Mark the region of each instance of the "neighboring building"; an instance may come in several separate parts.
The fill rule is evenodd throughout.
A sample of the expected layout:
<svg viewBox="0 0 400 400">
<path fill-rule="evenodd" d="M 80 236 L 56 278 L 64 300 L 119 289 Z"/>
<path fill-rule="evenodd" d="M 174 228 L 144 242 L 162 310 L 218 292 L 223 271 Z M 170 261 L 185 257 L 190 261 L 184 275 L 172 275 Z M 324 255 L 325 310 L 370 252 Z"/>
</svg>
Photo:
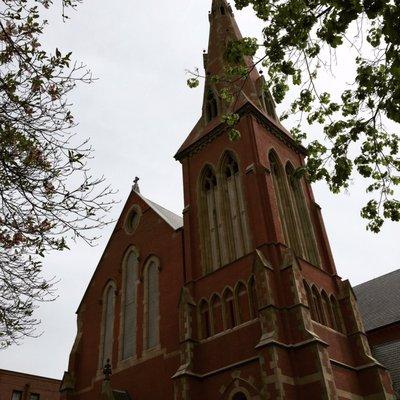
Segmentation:
<svg viewBox="0 0 400 400">
<path fill-rule="evenodd" d="M 28 374 L 12 371 L 0 369 L 0 400 L 60 400 L 60 395 L 59 391 L 61 382 L 62 381 L 54 379 Z"/>
<path fill-rule="evenodd" d="M 184 204 L 183 219 L 145 198 L 135 184 L 77 312 L 78 333 L 70 355 L 69 367 L 63 378 L 62 397 L 67 400 L 122 399 L 145 400 L 295 400 L 387 400 L 395 398 L 388 372 L 372 357 L 352 288 L 337 275 L 319 206 L 315 203 L 311 186 L 303 179 L 298 181 L 293 172 L 304 163 L 305 149 L 298 145 L 277 119 L 271 97 L 251 59 L 244 59 L 251 72 L 247 80 L 236 79 L 233 85 L 239 96 L 231 107 L 241 116 L 237 126 L 242 138 L 233 142 L 229 140 L 226 126 L 220 120 L 226 109 L 218 94 L 221 85 L 209 77 L 223 72 L 227 42 L 241 37 L 231 9 L 225 0 L 213 0 L 209 17 L 211 27 L 208 53 L 204 55 L 206 74 L 203 108 L 201 118 L 175 156 L 183 168 Z"/>
<path fill-rule="evenodd" d="M 400 269 L 354 287 L 355 294 L 356 294 L 360 311 L 363 318 L 365 328 L 374 357 L 386 367 L 387 367 L 391 375 L 393 381 L 393 385 L 399 399 L 400 399 Z"/>
</svg>

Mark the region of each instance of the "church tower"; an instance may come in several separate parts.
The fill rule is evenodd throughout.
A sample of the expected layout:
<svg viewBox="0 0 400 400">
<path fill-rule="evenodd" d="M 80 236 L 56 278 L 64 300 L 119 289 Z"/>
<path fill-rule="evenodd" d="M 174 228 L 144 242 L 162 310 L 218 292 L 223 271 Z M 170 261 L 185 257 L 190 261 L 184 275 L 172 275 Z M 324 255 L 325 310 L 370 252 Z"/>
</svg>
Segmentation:
<svg viewBox="0 0 400 400">
<path fill-rule="evenodd" d="M 210 15 L 210 34 L 208 52 L 204 54 L 205 82 L 202 112 L 200 119 L 174 157 L 182 163 L 184 186 L 184 283 L 179 303 L 181 364 L 174 378 L 176 400 L 201 399 L 241 400 L 250 399 L 392 399 L 393 395 L 389 376 L 383 367 L 372 357 L 351 286 L 337 275 L 319 206 L 314 199 L 311 186 L 305 179 L 296 179 L 294 171 L 305 163 L 306 150 L 296 143 L 277 118 L 273 101 L 264 84 L 264 80 L 251 59 L 242 60 L 250 72 L 247 79 L 234 79 L 232 91 L 237 94 L 233 104 L 226 105 L 219 94 L 221 88 L 212 77 L 223 74 L 226 67 L 225 51 L 230 41 L 242 38 L 230 5 L 224 0 L 213 0 Z M 220 119 L 228 111 L 237 113 L 240 117 L 237 128 L 242 133 L 239 140 L 231 141 L 228 136 L 228 128 Z"/>
</svg>

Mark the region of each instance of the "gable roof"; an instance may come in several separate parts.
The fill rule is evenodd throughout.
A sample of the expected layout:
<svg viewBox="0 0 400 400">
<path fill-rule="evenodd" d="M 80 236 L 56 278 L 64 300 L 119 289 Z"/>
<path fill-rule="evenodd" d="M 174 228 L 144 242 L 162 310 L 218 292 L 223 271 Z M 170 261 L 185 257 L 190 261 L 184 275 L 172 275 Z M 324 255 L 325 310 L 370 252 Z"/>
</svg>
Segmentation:
<svg viewBox="0 0 400 400">
<path fill-rule="evenodd" d="M 390 324 L 400 321 L 400 269 L 353 287 L 358 301 L 358 305 L 363 318 L 366 331 L 369 331 Z"/>
<path fill-rule="evenodd" d="M 135 190 L 135 193 L 151 208 L 166 222 L 175 230 L 177 230 L 183 227 L 183 217 L 180 216 L 150 200 L 141 195 L 140 192 L 139 192 Z"/>
</svg>

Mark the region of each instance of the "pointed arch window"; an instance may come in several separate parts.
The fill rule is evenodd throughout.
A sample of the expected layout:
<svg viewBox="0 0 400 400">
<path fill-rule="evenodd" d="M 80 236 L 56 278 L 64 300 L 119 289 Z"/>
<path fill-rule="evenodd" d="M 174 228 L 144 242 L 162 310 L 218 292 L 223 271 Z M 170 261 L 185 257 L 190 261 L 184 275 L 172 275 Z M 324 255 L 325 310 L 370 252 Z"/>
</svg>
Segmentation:
<svg viewBox="0 0 400 400">
<path fill-rule="evenodd" d="M 228 243 L 232 243 L 229 250 L 231 261 L 241 257 L 250 251 L 250 243 L 248 223 L 243 191 L 238 163 L 235 157 L 230 152 L 225 155 L 221 168 L 221 175 L 223 179 L 223 199 L 225 222 L 230 239 Z"/>
<path fill-rule="evenodd" d="M 311 318 L 315 321 L 317 320 L 317 316 L 315 304 L 312 292 L 307 282 L 305 281 L 303 282 L 306 294 L 307 300 L 308 305 L 310 310 Z"/>
<path fill-rule="evenodd" d="M 210 88 L 207 92 L 206 103 L 206 112 L 207 122 L 209 122 L 213 119 L 218 115 L 218 105 L 217 100 L 214 93 Z"/>
<path fill-rule="evenodd" d="M 209 303 L 205 300 L 203 300 L 200 304 L 199 310 L 200 314 L 200 321 L 201 339 L 205 339 L 211 336 L 210 321 Z"/>
<path fill-rule="evenodd" d="M 315 238 L 314 230 L 312 225 L 309 211 L 305 199 L 300 180 L 295 177 L 295 172 L 293 167 L 289 163 L 286 167 L 286 172 L 295 212 L 298 222 L 298 228 L 301 234 L 300 236 L 302 240 L 304 252 L 303 256 L 314 265 L 320 265 L 320 260 Z"/>
<path fill-rule="evenodd" d="M 322 291 L 321 297 L 322 299 L 322 306 L 323 308 L 326 325 L 331 328 L 334 328 L 334 324 L 333 321 L 334 319 L 331 304 L 328 296 L 325 291 Z"/>
<path fill-rule="evenodd" d="M 254 276 L 252 276 L 249 280 L 248 286 L 249 290 L 249 296 L 250 304 L 251 316 L 253 319 L 258 317 L 258 307 L 259 309 L 258 303 L 258 299 L 256 290 L 256 286 Z"/>
<path fill-rule="evenodd" d="M 299 236 L 299 233 L 296 225 L 292 202 L 288 190 L 284 170 L 275 153 L 271 151 L 269 155 L 269 158 L 275 193 L 278 205 L 279 213 L 280 217 L 285 240 L 287 245 L 293 249 L 296 254 L 302 256 L 303 252 Z"/>
<path fill-rule="evenodd" d="M 312 294 L 315 310 L 316 321 L 322 324 L 325 324 L 323 311 L 322 306 L 321 298 L 320 294 L 318 290 L 314 285 L 312 288 Z"/>
<path fill-rule="evenodd" d="M 115 301 L 115 294 L 116 288 L 114 282 L 110 282 L 107 286 L 104 292 L 102 301 L 103 307 L 101 347 L 100 352 L 100 369 L 106 364 L 108 360 L 112 361 L 112 355 L 114 336 L 113 338 L 114 333 Z"/>
<path fill-rule="evenodd" d="M 264 102 L 265 111 L 266 109 L 267 114 L 275 120 L 278 120 L 277 113 L 276 115 L 275 103 L 272 96 L 270 92 L 267 88 L 265 88 L 262 93 L 261 98 L 263 104 Z"/>
<path fill-rule="evenodd" d="M 331 302 L 334 320 L 333 321 L 334 325 L 334 329 L 342 333 L 346 332 L 345 331 L 343 323 L 342 316 L 340 309 L 340 307 L 336 299 L 332 294 L 330 298 Z"/>
<path fill-rule="evenodd" d="M 250 320 L 251 316 L 250 314 L 249 303 L 249 298 L 246 286 L 243 282 L 239 282 L 236 288 L 236 296 L 238 308 L 238 311 L 239 323 L 243 323 Z"/>
<path fill-rule="evenodd" d="M 128 255 L 124 264 L 124 281 L 123 304 L 123 317 L 122 340 L 122 359 L 126 359 L 130 357 L 134 356 L 136 347 L 136 335 L 137 327 L 136 323 L 137 319 L 137 291 L 138 269 L 138 255 L 135 250 L 131 250 Z"/>
<path fill-rule="evenodd" d="M 200 213 L 199 218 L 202 229 L 203 255 L 204 268 L 205 272 L 210 272 L 217 269 L 222 265 L 221 242 L 222 235 L 221 232 L 222 226 L 220 222 L 220 211 L 218 207 L 218 188 L 216 176 L 211 167 L 207 167 L 203 173 L 203 177 L 201 181 L 200 200 Z"/>
<path fill-rule="evenodd" d="M 212 334 L 216 334 L 222 332 L 224 328 L 223 325 L 222 306 L 220 297 L 218 295 L 214 295 L 212 298 L 211 302 L 212 324 Z"/>
<path fill-rule="evenodd" d="M 232 291 L 228 289 L 229 290 L 226 290 L 223 297 L 224 301 L 225 326 L 226 329 L 230 329 L 236 326 L 237 324 L 235 306 L 234 297 Z"/>
<path fill-rule="evenodd" d="M 155 347 L 159 344 L 159 261 L 153 258 L 147 263 L 145 270 L 145 308 L 144 306 L 145 314 L 145 341 L 146 349 L 151 349 Z"/>
</svg>

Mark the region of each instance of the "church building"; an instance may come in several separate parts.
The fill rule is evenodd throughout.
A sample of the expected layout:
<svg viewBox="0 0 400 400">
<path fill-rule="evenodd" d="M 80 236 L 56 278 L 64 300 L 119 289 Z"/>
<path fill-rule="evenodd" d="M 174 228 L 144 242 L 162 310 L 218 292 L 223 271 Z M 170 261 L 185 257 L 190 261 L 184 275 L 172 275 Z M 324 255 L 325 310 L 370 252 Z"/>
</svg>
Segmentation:
<svg viewBox="0 0 400 400">
<path fill-rule="evenodd" d="M 201 117 L 175 156 L 183 168 L 184 206 L 183 217 L 174 214 L 143 196 L 136 182 L 77 311 L 77 333 L 61 388 L 63 400 L 127 399 L 143 400 L 391 400 L 395 398 L 390 377 L 386 369 L 372 356 L 352 287 L 337 274 L 320 208 L 314 199 L 311 186 L 304 178 L 300 179 L 293 172 L 304 164 L 306 152 L 281 124 L 276 115 L 272 98 L 251 59 L 244 60 L 250 71 L 247 79 L 233 82 L 236 97 L 229 109 L 220 97 L 220 86 L 211 77 L 222 73 L 226 63 L 225 52 L 228 41 L 242 38 L 232 11 L 226 0 L 213 0 L 210 15 L 210 34 L 208 52 L 204 54 L 205 90 Z M 242 137 L 234 142 L 229 139 L 228 128 L 221 120 L 222 115 L 232 108 L 240 117 L 237 127 Z"/>
</svg>

